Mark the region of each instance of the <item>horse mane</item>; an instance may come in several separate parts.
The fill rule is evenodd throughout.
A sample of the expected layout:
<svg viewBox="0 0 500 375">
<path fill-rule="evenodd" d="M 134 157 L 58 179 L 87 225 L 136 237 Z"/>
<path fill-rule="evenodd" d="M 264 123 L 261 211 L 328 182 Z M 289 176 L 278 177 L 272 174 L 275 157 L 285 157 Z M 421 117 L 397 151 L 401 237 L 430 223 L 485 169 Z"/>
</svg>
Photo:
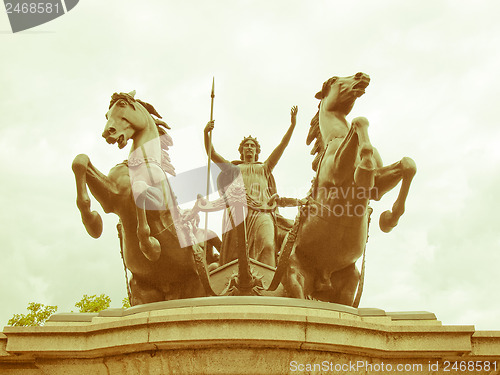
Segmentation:
<svg viewBox="0 0 500 375">
<path fill-rule="evenodd" d="M 152 105 L 139 99 L 135 99 L 131 94 L 121 92 L 123 93 L 114 93 L 112 96 L 109 107 L 110 109 L 119 99 L 124 100 L 134 108 L 134 103 L 137 102 L 143 106 L 151 116 L 157 127 L 160 136 L 161 158 L 161 166 L 164 171 L 174 176 L 176 175 L 175 170 L 168 153 L 169 147 L 173 145 L 173 141 L 171 137 L 167 132 L 167 129 L 171 129 L 169 125 L 161 119 L 162 117 Z"/>
<path fill-rule="evenodd" d="M 326 96 L 327 96 L 330 89 L 330 85 L 334 83 L 338 78 L 337 76 L 333 76 L 327 80 L 323 83 L 321 91 L 315 94 L 315 98 L 320 100 L 320 103 L 318 105 L 318 110 L 316 114 L 311 121 L 310 127 L 306 141 L 306 145 L 310 145 L 313 140 L 316 140 L 310 153 L 312 155 L 316 154 L 315 158 L 312 163 L 312 167 L 315 172 L 317 169 L 325 148 L 324 142 L 322 137 L 319 125 L 319 109 L 321 104 L 321 100 Z"/>
<path fill-rule="evenodd" d="M 170 129 L 167 124 L 163 121 L 158 119 L 154 119 L 157 126 L 160 137 L 161 155 L 161 166 L 164 171 L 174 176 L 176 175 L 175 169 L 171 161 L 168 151 L 169 147 L 173 145 L 173 141 L 171 137 L 164 128 Z"/>
<path fill-rule="evenodd" d="M 324 150 L 324 144 L 319 125 L 319 109 L 316 114 L 311 121 L 310 127 L 306 141 L 306 145 L 310 145 L 315 138 L 315 142 L 312 149 L 310 153 L 312 155 L 316 155 L 312 163 L 312 169 L 317 172 L 318 167 L 322 154 Z"/>
</svg>

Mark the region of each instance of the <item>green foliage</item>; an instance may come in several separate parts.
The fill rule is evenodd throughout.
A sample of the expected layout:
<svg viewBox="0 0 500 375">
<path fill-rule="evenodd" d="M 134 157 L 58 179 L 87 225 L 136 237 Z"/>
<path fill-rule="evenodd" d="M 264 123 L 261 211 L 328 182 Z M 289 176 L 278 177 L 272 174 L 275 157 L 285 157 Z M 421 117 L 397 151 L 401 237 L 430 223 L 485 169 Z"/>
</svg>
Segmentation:
<svg viewBox="0 0 500 375">
<path fill-rule="evenodd" d="M 130 302 L 128 297 L 125 297 L 122 301 L 122 308 L 130 308 L 131 306 Z"/>
<path fill-rule="evenodd" d="M 106 309 L 110 307 L 111 298 L 102 293 L 100 296 L 95 295 L 89 296 L 85 294 L 82 299 L 74 305 L 79 308 L 79 312 L 84 313 L 95 313 Z"/>
<path fill-rule="evenodd" d="M 11 326 L 42 326 L 50 316 L 57 311 L 58 307 L 56 306 L 45 306 L 39 303 L 30 302 L 27 308 L 29 312 L 28 314 L 14 314 L 7 324 Z M 109 308 L 111 302 L 111 298 L 102 293 L 100 296 L 95 295 L 89 296 L 85 294 L 80 301 L 75 304 L 80 313 L 96 313 Z M 128 296 L 122 300 L 122 307 L 127 308 L 131 307 Z"/>
<path fill-rule="evenodd" d="M 7 324 L 11 326 L 38 326 L 43 325 L 48 318 L 55 312 L 57 311 L 57 306 L 44 306 L 43 304 L 32 302 L 31 301 L 26 309 L 30 312 L 27 314 L 16 314 L 9 320 Z"/>
</svg>

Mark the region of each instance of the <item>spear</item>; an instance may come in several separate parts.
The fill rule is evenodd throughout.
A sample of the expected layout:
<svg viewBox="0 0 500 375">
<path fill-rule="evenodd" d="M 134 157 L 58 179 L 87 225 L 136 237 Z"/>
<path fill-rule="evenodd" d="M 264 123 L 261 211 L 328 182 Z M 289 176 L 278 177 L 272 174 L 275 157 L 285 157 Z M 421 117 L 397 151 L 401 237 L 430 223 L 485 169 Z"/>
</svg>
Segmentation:
<svg viewBox="0 0 500 375">
<path fill-rule="evenodd" d="M 208 160 L 207 175 L 206 200 L 209 201 L 210 185 L 210 173 L 211 163 L 212 141 L 212 131 L 210 131 L 209 134 Z M 211 104 L 210 121 L 213 121 L 213 111 L 215 94 L 214 91 L 214 76 L 213 78 L 211 94 Z M 205 211 L 205 245 L 204 247 L 206 252 L 207 246 L 208 221 L 208 211 Z"/>
<path fill-rule="evenodd" d="M 209 194 L 210 178 L 211 158 L 212 144 L 212 131 L 210 131 L 209 134 L 209 142 L 208 157 L 208 161 L 207 182 L 206 197 L 208 201 L 208 198 Z M 214 91 L 214 76 L 213 78 L 211 94 L 211 104 L 210 121 L 213 121 L 213 111 L 215 94 Z"/>
</svg>

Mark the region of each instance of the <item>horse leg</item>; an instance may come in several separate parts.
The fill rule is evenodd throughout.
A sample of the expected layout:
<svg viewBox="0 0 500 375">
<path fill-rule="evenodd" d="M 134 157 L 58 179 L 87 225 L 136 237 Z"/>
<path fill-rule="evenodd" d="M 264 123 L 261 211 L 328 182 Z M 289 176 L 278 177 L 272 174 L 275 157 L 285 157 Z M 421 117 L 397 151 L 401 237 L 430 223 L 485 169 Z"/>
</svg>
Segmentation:
<svg viewBox="0 0 500 375">
<path fill-rule="evenodd" d="M 367 119 L 363 117 L 357 117 L 352 122 L 352 128 L 354 128 L 358 137 L 358 152 L 360 159 L 360 161 L 355 170 L 354 177 L 355 184 L 360 187 L 364 187 L 370 190 L 374 185 L 375 180 L 376 162 L 374 156 L 374 149 L 369 140 L 368 129 L 369 123 Z"/>
<path fill-rule="evenodd" d="M 295 254 L 292 254 L 290 258 L 289 263 L 283 282 L 286 293 L 288 297 L 293 298 L 305 299 L 304 289 L 305 279 L 304 275 L 300 272 L 300 268 L 296 258 Z"/>
<path fill-rule="evenodd" d="M 337 138 L 332 139 L 328 145 L 319 172 L 318 178 L 323 181 L 329 181 L 335 185 L 339 186 L 351 175 L 357 158 L 358 150 L 358 142 L 357 135 L 354 128 L 351 128 L 345 138 L 341 139 Z"/>
<path fill-rule="evenodd" d="M 314 276 L 313 272 L 307 266 L 300 262 L 295 253 L 292 253 L 289 259 L 288 267 L 286 273 L 283 278 L 283 283 L 287 296 L 293 298 L 306 299 L 310 299 L 313 290 Z"/>
<path fill-rule="evenodd" d="M 354 180 L 357 186 L 369 189 L 373 187 L 376 168 L 376 161 L 374 157 L 374 148 L 370 142 L 367 129 L 369 124 L 368 120 L 363 117 L 353 119 L 351 127 L 347 135 L 337 147 L 333 146 L 335 139 L 330 142 L 325 155 L 326 173 L 332 172 L 332 176 L 321 176 L 322 181 L 332 181 L 335 185 L 339 185 L 354 172 Z M 327 157 L 333 153 L 333 158 Z M 357 163 L 358 157 L 360 161 Z"/>
<path fill-rule="evenodd" d="M 330 279 L 332 287 L 332 296 L 334 297 L 330 302 L 351 306 L 353 305 L 355 295 L 358 285 L 360 277 L 360 274 L 356 267 L 354 263 L 341 270 L 335 272 L 331 274 Z"/>
<path fill-rule="evenodd" d="M 191 275 L 190 275 L 180 283 L 179 288 L 182 292 L 179 298 L 193 298 L 211 296 L 217 295 L 213 292 L 212 294 L 208 294 L 205 289 L 202 282 L 201 283 L 200 278 L 196 273 Z"/>
<path fill-rule="evenodd" d="M 81 154 L 76 156 L 72 164 L 72 169 L 75 176 L 77 192 L 77 198 L 76 202 L 82 218 L 82 221 L 89 235 L 96 239 L 102 234 L 103 226 L 102 219 L 98 213 L 90 210 L 91 202 L 87 189 L 87 182 L 86 180 L 89 167 L 92 167 L 89 157 L 85 154 Z"/>
<path fill-rule="evenodd" d="M 130 302 L 131 306 L 134 306 L 149 303 L 163 301 L 164 299 L 164 293 L 150 285 L 150 284 L 144 281 L 139 279 L 133 275 L 130 281 L 130 288 L 132 297 Z"/>
<path fill-rule="evenodd" d="M 378 169 L 374 187 L 370 193 L 370 199 L 379 200 L 385 193 L 391 190 L 402 180 L 401 187 L 397 198 L 392 207 L 392 211 L 385 211 L 380 215 L 379 225 L 382 231 L 388 233 L 397 225 L 399 219 L 405 211 L 405 203 L 412 180 L 416 173 L 416 164 L 410 157 L 403 157 L 400 161 L 388 166 Z"/>
<path fill-rule="evenodd" d="M 137 228 L 137 234 L 141 251 L 148 260 L 152 261 L 156 261 L 159 259 L 161 252 L 161 247 L 159 241 L 155 238 L 151 236 L 151 231 L 147 220 L 146 211 L 146 203 L 149 186 L 143 181 L 135 181 L 132 188 L 136 197 L 136 208 L 138 225 Z"/>
</svg>

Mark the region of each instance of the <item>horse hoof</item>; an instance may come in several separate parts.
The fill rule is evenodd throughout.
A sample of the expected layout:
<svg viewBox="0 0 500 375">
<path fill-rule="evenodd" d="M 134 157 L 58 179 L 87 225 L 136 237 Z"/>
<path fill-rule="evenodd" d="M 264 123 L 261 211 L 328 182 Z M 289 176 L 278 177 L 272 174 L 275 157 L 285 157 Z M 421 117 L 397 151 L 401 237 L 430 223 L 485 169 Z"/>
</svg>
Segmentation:
<svg viewBox="0 0 500 375">
<path fill-rule="evenodd" d="M 394 218 L 394 216 L 391 211 L 388 210 L 383 212 L 380 216 L 379 223 L 380 228 L 383 232 L 388 233 L 397 225 L 398 221 L 398 220 Z"/>
<path fill-rule="evenodd" d="M 103 229 L 103 222 L 101 216 L 95 211 L 93 211 L 89 214 L 90 215 L 82 220 L 87 231 L 90 236 L 94 238 L 98 238 L 101 236 Z"/>
<path fill-rule="evenodd" d="M 161 248 L 160 244 L 157 239 L 153 237 L 149 237 L 144 244 L 141 240 L 140 244 L 140 248 L 142 252 L 147 259 L 151 261 L 156 261 L 159 259 L 161 252 Z"/>
</svg>

